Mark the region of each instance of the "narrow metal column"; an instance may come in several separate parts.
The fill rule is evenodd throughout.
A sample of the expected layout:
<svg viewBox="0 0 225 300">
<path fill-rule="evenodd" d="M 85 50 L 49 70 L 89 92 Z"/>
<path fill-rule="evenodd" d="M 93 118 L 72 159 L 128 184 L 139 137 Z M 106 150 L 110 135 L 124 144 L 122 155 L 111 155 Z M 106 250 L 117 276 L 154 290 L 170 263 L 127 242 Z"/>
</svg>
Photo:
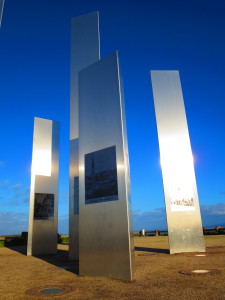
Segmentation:
<svg viewBox="0 0 225 300">
<path fill-rule="evenodd" d="M 72 19 L 71 30 L 71 84 L 70 107 L 70 166 L 69 209 L 69 234 L 70 238 L 69 247 L 69 259 L 79 259 L 79 185 L 79 172 L 78 168 L 79 162 L 79 156 L 78 149 L 79 145 L 78 122 L 79 117 L 78 112 L 78 72 L 89 65 L 100 59 L 99 34 L 99 19 L 98 12 L 94 12 L 92 13 L 77 17 Z"/>
<path fill-rule="evenodd" d="M 33 149 L 32 160 L 31 180 L 30 199 L 29 225 L 28 232 L 28 240 L 27 255 L 52 254 L 57 253 L 57 240 L 58 218 L 58 185 L 59 163 L 59 122 L 39 118 L 35 118 L 34 123 Z"/>
<path fill-rule="evenodd" d="M 0 0 L 0 28 L 1 26 L 2 18 L 4 6 L 4 0 Z"/>
<path fill-rule="evenodd" d="M 205 248 L 199 204 L 192 153 L 189 136 L 181 85 L 178 71 L 151 71 L 151 76 L 153 92 L 158 134 L 160 153 L 160 159 L 162 172 L 166 209 L 170 249 L 170 253 L 189 252 L 200 251 L 204 252 Z"/>
<path fill-rule="evenodd" d="M 109 56 L 95 63 L 83 70 L 79 72 L 79 178 L 80 216 L 79 225 L 80 229 L 79 244 L 79 269 L 81 275 L 96 276 L 106 276 L 128 280 L 132 280 L 133 276 L 133 258 L 134 250 L 132 242 L 132 230 L 130 214 L 130 201 L 129 166 L 123 100 L 121 89 L 120 75 L 117 51 Z"/>
</svg>

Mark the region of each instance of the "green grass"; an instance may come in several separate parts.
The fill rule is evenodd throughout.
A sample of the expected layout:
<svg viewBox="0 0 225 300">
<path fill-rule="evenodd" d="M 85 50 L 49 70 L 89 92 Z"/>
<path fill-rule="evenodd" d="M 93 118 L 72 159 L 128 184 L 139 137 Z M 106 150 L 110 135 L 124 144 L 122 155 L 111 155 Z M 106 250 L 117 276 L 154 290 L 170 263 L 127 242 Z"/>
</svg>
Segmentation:
<svg viewBox="0 0 225 300">
<path fill-rule="evenodd" d="M 63 236 L 59 235 L 58 238 L 58 243 L 63 244 L 69 244 L 69 236 Z"/>
<path fill-rule="evenodd" d="M 69 242 L 69 237 L 62 237 L 61 239 L 63 244 L 68 244 Z"/>
<path fill-rule="evenodd" d="M 4 240 L 0 240 L 0 247 L 4 247 L 5 245 L 5 241 Z"/>
</svg>

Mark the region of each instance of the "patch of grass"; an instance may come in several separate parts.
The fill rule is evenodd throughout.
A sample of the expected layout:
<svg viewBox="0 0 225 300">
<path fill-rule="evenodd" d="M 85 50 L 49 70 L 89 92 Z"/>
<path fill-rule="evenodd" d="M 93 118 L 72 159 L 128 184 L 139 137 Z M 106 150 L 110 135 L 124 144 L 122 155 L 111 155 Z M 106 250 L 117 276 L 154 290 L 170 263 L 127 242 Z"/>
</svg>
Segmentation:
<svg viewBox="0 0 225 300">
<path fill-rule="evenodd" d="M 67 235 L 62 235 L 58 234 L 58 243 L 61 244 L 69 244 L 69 236 Z"/>
<path fill-rule="evenodd" d="M 64 244 L 68 244 L 69 242 L 69 237 L 61 237 L 61 243 Z"/>
<path fill-rule="evenodd" d="M 0 247 L 4 247 L 5 245 L 5 241 L 4 240 L 0 240 Z"/>
</svg>

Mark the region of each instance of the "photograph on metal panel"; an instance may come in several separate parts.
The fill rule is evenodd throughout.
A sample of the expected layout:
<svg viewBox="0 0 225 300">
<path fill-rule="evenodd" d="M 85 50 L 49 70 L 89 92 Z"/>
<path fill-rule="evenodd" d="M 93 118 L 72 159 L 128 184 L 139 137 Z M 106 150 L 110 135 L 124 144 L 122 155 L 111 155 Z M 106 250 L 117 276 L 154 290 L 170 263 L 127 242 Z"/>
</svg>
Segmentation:
<svg viewBox="0 0 225 300">
<path fill-rule="evenodd" d="M 116 153 L 116 146 L 111 147 L 107 148 L 87 154 L 85 156 L 85 204 L 89 204 L 103 202 L 118 200 L 118 189 L 117 176 Z"/>
<path fill-rule="evenodd" d="M 79 213 L 79 178 L 80 177 L 76 176 L 74 178 L 74 215 L 78 215 Z"/>
<path fill-rule="evenodd" d="M 39 193 L 35 193 L 35 197 L 34 216 L 34 220 L 46 220 L 53 219 L 54 213 L 54 194 Z"/>
<path fill-rule="evenodd" d="M 171 211 L 194 211 L 195 209 L 193 195 L 191 191 L 190 190 L 188 191 L 184 188 L 186 187 L 177 186 L 177 188 L 173 190 L 173 192 L 170 191 L 170 199 Z"/>
</svg>

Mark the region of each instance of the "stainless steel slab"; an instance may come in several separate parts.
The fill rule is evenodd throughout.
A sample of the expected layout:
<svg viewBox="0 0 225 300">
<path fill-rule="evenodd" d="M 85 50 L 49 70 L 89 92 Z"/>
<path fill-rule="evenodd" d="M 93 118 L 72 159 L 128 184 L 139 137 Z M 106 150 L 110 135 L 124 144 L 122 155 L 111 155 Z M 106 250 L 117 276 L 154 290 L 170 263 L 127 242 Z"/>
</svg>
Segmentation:
<svg viewBox="0 0 225 300">
<path fill-rule="evenodd" d="M 4 2 L 6 2 L 4 0 L 0 0 L 0 28 L 1 26 L 2 18 L 4 6 Z"/>
<path fill-rule="evenodd" d="M 70 141 L 79 137 L 78 132 L 78 72 L 93 63 L 99 60 L 100 56 L 99 33 L 99 17 L 98 12 L 93 12 L 72 19 L 71 28 L 71 82 L 70 117 Z"/>
<path fill-rule="evenodd" d="M 39 118 L 35 118 L 34 123 L 33 148 L 32 161 L 31 178 L 30 201 L 28 236 L 28 240 L 27 255 L 52 254 L 57 253 L 57 239 L 58 217 L 58 184 L 59 162 L 59 122 Z M 39 209 L 35 208 L 35 203 L 39 205 Z M 37 202 L 39 196 L 40 198 L 40 202 Z"/>
<path fill-rule="evenodd" d="M 199 251 L 203 252 L 205 249 L 199 203 L 195 175 L 192 153 L 187 123 L 183 98 L 181 85 L 178 71 L 151 71 L 151 76 L 157 126 L 160 152 L 160 158 L 163 180 L 167 219 L 170 249 L 170 253 L 188 252 Z"/>
<path fill-rule="evenodd" d="M 71 84 L 70 107 L 70 187 L 69 200 L 70 204 L 69 211 L 69 232 L 70 236 L 69 257 L 71 259 L 79 259 L 79 226 L 78 228 L 79 220 L 79 210 L 74 208 L 79 206 L 79 198 L 78 193 L 74 195 L 74 190 L 76 193 L 76 181 L 79 181 L 78 158 L 78 146 L 79 142 L 78 125 L 78 72 L 89 65 L 97 61 L 100 57 L 99 34 L 99 19 L 98 12 L 95 12 L 77 17 L 72 19 L 71 30 Z"/>
<path fill-rule="evenodd" d="M 79 210 L 79 253 L 80 259 L 79 263 L 80 275 L 97 276 L 106 276 L 128 280 L 132 280 L 133 276 L 133 258 L 134 250 L 132 242 L 132 232 L 130 214 L 130 205 L 129 198 L 130 194 L 129 173 L 129 165 L 126 134 L 126 128 L 118 59 L 117 52 L 95 63 L 83 70 L 79 72 L 79 197 L 80 201 Z M 113 188 L 108 188 L 108 186 L 113 184 Z"/>
</svg>

